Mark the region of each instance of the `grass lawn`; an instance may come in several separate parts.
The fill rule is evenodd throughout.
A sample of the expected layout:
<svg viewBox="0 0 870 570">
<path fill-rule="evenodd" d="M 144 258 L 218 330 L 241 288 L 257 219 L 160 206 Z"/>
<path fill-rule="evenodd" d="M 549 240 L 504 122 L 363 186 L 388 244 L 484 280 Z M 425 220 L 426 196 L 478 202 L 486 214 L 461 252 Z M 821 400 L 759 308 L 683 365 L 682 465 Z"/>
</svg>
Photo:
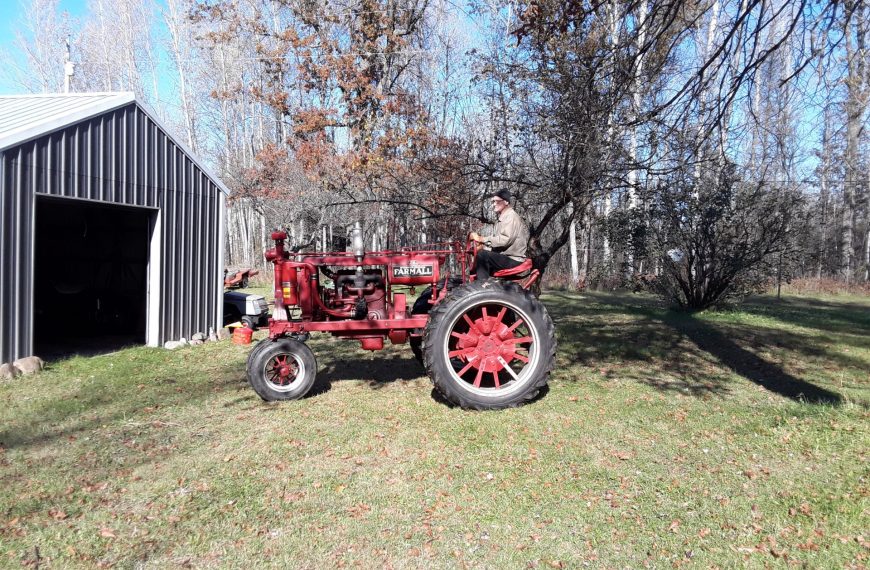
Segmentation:
<svg viewBox="0 0 870 570">
<path fill-rule="evenodd" d="M 109 355 L 56 362 L 41 374 L 0 384 L 0 567 L 239 567 L 497 568 L 778 567 L 866 567 L 870 558 L 870 484 L 868 422 L 870 387 L 870 300 L 855 298 L 759 298 L 735 312 L 687 316 L 668 313 L 647 296 L 551 293 L 543 297 L 557 325 L 560 349 L 549 392 L 534 403 L 515 410 L 476 413 L 448 407 L 433 397 L 430 383 L 406 346 L 369 355 L 351 343 L 320 336 L 311 340 L 319 365 L 319 381 L 311 398 L 277 405 L 263 403 L 242 380 L 247 350 L 226 341 L 173 351 L 135 347 Z"/>
</svg>

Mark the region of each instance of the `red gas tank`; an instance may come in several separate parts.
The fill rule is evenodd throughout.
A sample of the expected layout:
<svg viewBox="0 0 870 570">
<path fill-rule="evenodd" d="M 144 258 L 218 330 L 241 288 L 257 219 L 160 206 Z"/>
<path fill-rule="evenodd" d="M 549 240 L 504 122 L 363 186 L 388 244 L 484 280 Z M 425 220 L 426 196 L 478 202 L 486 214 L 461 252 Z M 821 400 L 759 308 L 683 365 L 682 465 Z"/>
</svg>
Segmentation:
<svg viewBox="0 0 870 570">
<path fill-rule="evenodd" d="M 390 279 L 393 284 L 408 285 L 422 285 L 434 283 L 439 279 L 439 260 L 437 256 L 425 254 L 412 254 L 406 257 L 399 257 L 390 265 L 389 270 Z"/>
</svg>

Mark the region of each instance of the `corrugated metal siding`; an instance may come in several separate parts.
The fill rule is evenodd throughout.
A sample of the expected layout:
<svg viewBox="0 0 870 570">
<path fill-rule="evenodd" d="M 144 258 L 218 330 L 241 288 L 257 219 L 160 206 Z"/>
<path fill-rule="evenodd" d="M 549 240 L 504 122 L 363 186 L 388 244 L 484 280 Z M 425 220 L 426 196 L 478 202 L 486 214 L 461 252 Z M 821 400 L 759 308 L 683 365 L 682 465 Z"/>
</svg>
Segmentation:
<svg viewBox="0 0 870 570">
<path fill-rule="evenodd" d="M 134 103 L 4 151 L 0 157 L 0 178 L 2 185 L 0 212 L 2 245 L 0 249 L 0 363 L 32 353 L 32 329 L 33 219 L 35 196 L 45 195 L 162 210 L 159 343 L 220 327 L 222 279 L 222 238 L 219 233 L 224 198 L 218 186 Z"/>
<path fill-rule="evenodd" d="M 32 352 L 32 301 L 31 294 L 33 235 L 32 231 L 34 198 L 31 189 L 34 175 L 23 168 L 21 160 L 24 151 L 11 149 L 11 152 L 4 152 L 0 161 L 0 179 L 2 183 L 2 194 L 0 200 L 0 278 L 0 362 L 9 361 Z M 16 187 L 22 187 L 21 192 L 11 191 Z"/>
</svg>

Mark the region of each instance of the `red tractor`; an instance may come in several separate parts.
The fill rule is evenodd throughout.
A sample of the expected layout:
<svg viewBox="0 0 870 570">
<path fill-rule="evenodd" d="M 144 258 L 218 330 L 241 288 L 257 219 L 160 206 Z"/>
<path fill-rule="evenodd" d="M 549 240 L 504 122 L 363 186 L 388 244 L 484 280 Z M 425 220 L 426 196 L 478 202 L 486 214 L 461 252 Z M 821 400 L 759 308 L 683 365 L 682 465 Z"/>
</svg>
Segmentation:
<svg viewBox="0 0 870 570">
<path fill-rule="evenodd" d="M 464 408 L 497 409 L 517 406 L 535 397 L 546 384 L 555 360 L 554 326 L 543 304 L 528 290 L 541 275 L 528 259 L 518 267 L 494 274 L 496 278 L 480 282 L 467 275 L 476 251 L 474 247 L 456 242 L 435 245 L 428 249 L 405 248 L 397 251 L 365 252 L 359 223 L 352 232 L 352 252 L 301 253 L 285 250 L 286 232 L 271 233 L 276 245 L 264 255 L 274 266 L 275 307 L 269 323 L 269 336 L 254 347 L 247 360 L 246 375 L 256 393 L 267 401 L 299 399 L 315 384 L 316 359 L 305 342 L 313 331 L 327 332 L 337 337 L 358 340 L 365 350 L 383 350 L 385 338 L 394 344 L 409 343 L 436 387 L 448 401 Z M 412 294 L 415 287 L 426 287 L 411 307 L 406 293 L 393 290 L 407 288 Z"/>
</svg>

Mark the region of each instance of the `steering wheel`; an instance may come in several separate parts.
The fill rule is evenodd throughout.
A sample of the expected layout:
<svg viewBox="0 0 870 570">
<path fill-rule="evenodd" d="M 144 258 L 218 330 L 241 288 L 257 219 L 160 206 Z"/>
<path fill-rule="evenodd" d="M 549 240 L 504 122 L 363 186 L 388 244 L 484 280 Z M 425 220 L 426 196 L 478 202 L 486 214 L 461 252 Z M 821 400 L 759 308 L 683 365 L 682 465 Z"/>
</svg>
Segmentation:
<svg viewBox="0 0 870 570">
<path fill-rule="evenodd" d="M 479 250 L 483 248 L 483 244 L 467 238 L 466 244 L 466 248 L 465 252 L 469 257 L 469 261 L 468 270 L 471 271 L 475 267 L 476 263 L 477 255 Z"/>
</svg>

